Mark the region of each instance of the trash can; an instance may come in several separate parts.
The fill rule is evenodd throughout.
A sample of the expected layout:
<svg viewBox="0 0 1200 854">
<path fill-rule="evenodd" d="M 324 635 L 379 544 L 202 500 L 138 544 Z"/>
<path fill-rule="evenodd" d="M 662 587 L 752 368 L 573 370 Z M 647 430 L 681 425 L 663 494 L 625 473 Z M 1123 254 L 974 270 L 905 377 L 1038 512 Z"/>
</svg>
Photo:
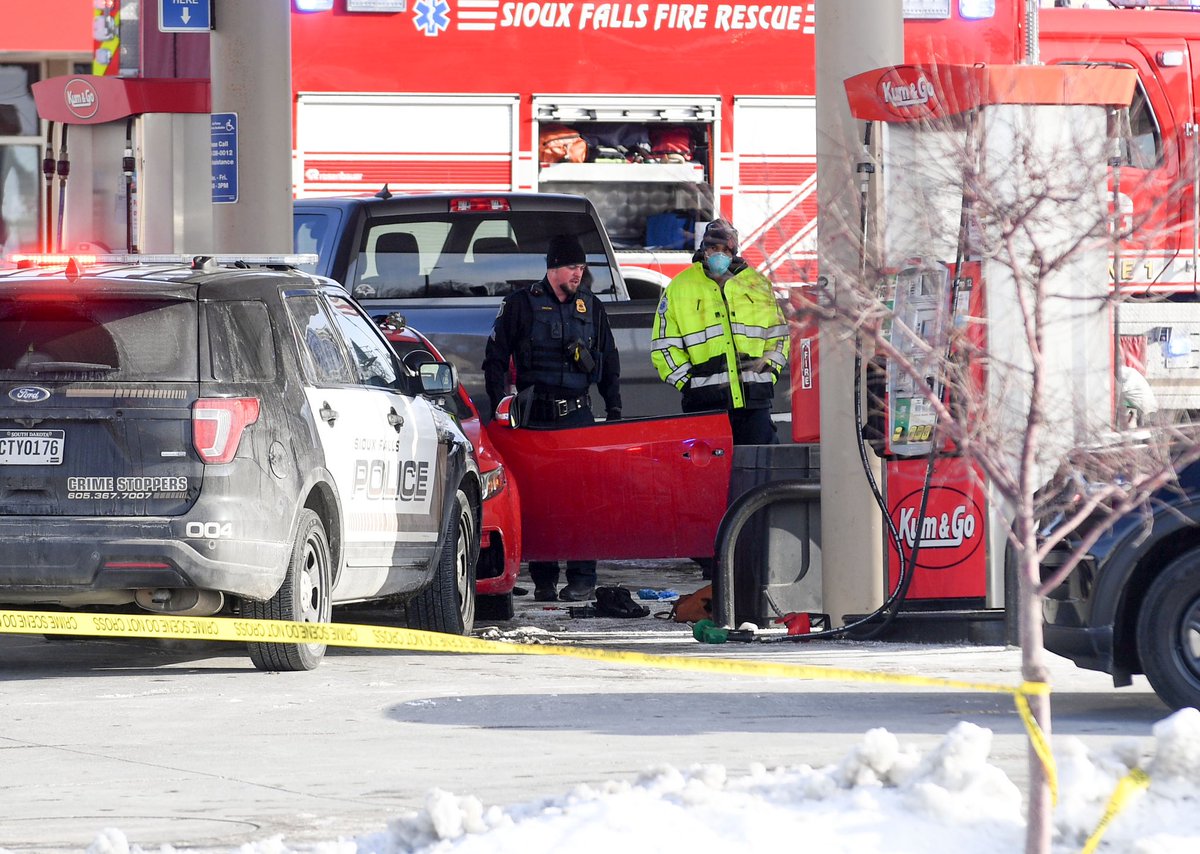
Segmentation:
<svg viewBox="0 0 1200 854">
<path fill-rule="evenodd" d="M 751 622 L 764 629 L 781 614 L 796 612 L 822 612 L 820 524 L 820 501 L 789 499 L 774 503 L 756 512 L 743 527 L 734 550 L 734 612 L 736 625 Z M 733 452 L 729 499 L 730 504 L 750 489 L 761 484 L 789 480 L 818 484 L 820 479 L 820 452 L 818 444 L 736 445 Z"/>
</svg>

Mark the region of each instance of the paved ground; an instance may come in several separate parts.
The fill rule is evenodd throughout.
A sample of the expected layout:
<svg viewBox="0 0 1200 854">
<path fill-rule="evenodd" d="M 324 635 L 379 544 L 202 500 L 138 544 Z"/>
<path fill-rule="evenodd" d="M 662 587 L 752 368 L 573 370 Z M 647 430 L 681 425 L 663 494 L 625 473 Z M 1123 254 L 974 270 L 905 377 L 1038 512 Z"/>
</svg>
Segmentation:
<svg viewBox="0 0 1200 854">
<path fill-rule="evenodd" d="M 477 796 L 486 804 L 508 804 L 570 791 L 577 784 L 632 779 L 649 768 L 714 762 L 742 774 L 752 765 L 821 765 L 840 760 L 872 728 L 881 726 L 925 750 L 962 719 L 993 729 L 993 761 L 1021 785 L 1027 768 L 1025 735 L 1010 695 L 908 685 L 901 681 L 781 678 L 752 669 L 715 673 L 552 655 L 464 655 L 332 648 L 322 666 L 309 673 L 275 674 L 255 671 L 240 644 L 54 639 L 0 634 L 0 848 L 20 852 L 82 852 L 105 827 L 121 828 L 134 845 L 226 852 L 279 835 L 295 846 L 380 830 L 400 812 L 421 807 L 432 788 Z M 479 627 L 479 633 L 620 651 L 667 653 L 687 662 L 701 657 L 850 669 L 888 675 L 932 675 L 973 682 L 1019 684 L 1019 651 L 1008 647 L 840 641 L 784 645 L 695 643 L 688 626 L 654 618 L 592 619 L 573 617 L 567 603 L 536 603 L 528 596 L 517 599 L 517 619 Z M 1078 737 L 1095 749 L 1131 738 L 1146 740 L 1153 723 L 1169 714 L 1140 678 L 1134 687 L 1115 691 L 1107 677 L 1052 659 L 1055 735 Z M 603 564 L 600 582 L 689 592 L 703 584 L 699 571 L 687 562 Z"/>
</svg>

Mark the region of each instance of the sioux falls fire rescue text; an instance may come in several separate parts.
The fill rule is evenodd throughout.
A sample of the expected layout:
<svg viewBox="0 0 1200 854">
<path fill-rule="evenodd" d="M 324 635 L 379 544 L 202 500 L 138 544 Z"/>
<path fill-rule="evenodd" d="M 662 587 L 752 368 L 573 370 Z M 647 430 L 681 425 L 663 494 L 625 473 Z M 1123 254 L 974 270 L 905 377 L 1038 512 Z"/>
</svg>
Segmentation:
<svg viewBox="0 0 1200 854">
<path fill-rule="evenodd" d="M 641 29 L 714 30 L 723 31 L 764 29 L 812 32 L 814 24 L 813 4 L 777 5 L 709 4 L 671 4 L 625 3 L 512 2 L 501 5 L 498 26 L 502 28 L 533 27 L 586 29 Z"/>
</svg>

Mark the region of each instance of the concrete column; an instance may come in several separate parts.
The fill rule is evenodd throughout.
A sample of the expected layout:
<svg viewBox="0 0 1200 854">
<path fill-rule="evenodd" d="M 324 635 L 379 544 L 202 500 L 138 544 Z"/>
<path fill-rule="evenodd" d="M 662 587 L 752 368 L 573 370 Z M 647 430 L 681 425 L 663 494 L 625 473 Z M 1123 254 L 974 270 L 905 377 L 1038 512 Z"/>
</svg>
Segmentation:
<svg viewBox="0 0 1200 854">
<path fill-rule="evenodd" d="M 213 205 L 215 253 L 283 253 L 293 251 L 291 203 L 292 199 L 290 0 L 213 0 L 213 29 L 210 46 L 213 113 L 237 113 L 238 192 L 236 202 Z"/>
<path fill-rule="evenodd" d="M 816 3 L 817 148 L 818 168 L 818 246 L 820 275 L 832 277 L 834 302 L 859 271 L 859 191 L 855 168 L 863 146 L 863 127 L 850 116 L 843 81 L 859 72 L 903 62 L 902 0 L 840 0 Z M 873 498 L 859 459 L 854 414 L 854 343 L 829 327 L 820 329 L 821 526 L 823 603 L 835 626 L 841 624 L 847 614 L 867 614 L 883 602 L 885 576 L 882 513 Z M 881 487 L 879 460 L 868 451 Z"/>
</svg>

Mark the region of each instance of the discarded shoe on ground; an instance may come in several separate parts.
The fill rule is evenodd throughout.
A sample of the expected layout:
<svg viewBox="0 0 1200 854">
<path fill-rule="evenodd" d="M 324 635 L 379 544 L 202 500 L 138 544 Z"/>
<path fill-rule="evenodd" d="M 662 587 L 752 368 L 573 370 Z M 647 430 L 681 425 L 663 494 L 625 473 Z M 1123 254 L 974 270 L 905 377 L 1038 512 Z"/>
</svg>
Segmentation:
<svg viewBox="0 0 1200 854">
<path fill-rule="evenodd" d="M 596 587 L 595 593 L 596 603 L 595 607 L 596 615 L 600 617 L 619 617 L 634 618 L 648 616 L 650 612 L 648 607 L 635 603 L 629 591 L 622 587 L 610 586 Z"/>
</svg>

